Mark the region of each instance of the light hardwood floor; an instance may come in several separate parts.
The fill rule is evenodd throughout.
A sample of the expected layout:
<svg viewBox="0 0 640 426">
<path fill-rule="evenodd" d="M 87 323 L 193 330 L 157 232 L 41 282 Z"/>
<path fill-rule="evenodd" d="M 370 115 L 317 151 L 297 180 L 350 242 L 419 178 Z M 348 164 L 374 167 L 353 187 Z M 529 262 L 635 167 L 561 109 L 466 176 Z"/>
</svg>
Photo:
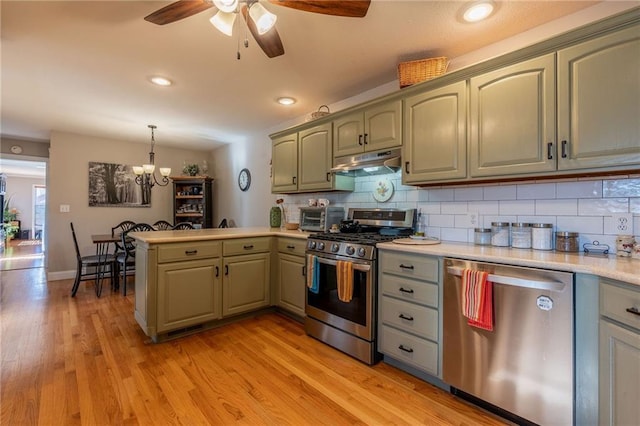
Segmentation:
<svg viewBox="0 0 640 426">
<path fill-rule="evenodd" d="M 424 382 L 383 363 L 367 366 L 305 335 L 301 325 L 279 314 L 268 314 L 161 344 L 152 344 L 133 319 L 133 294 L 124 297 L 105 288 L 102 298 L 96 299 L 92 282 L 82 283 L 76 297 L 70 298 L 71 280 L 46 283 L 43 267 L 1 272 L 1 425 L 74 425 L 166 424 L 335 425 L 358 424 L 498 425 L 504 422 Z"/>
</svg>

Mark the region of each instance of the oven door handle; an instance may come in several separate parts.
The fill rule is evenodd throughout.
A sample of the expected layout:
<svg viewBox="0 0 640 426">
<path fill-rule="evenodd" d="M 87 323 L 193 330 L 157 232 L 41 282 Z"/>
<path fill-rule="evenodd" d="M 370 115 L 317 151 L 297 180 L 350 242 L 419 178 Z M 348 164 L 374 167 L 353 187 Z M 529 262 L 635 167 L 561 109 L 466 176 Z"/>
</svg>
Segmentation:
<svg viewBox="0 0 640 426">
<path fill-rule="evenodd" d="M 369 272 L 371 269 L 371 265 L 355 262 L 350 262 L 353 263 L 353 269 L 356 270 L 365 272 Z M 336 266 L 338 261 L 319 257 L 317 258 L 319 262 L 320 263 L 321 263 L 329 265 Z"/>
</svg>

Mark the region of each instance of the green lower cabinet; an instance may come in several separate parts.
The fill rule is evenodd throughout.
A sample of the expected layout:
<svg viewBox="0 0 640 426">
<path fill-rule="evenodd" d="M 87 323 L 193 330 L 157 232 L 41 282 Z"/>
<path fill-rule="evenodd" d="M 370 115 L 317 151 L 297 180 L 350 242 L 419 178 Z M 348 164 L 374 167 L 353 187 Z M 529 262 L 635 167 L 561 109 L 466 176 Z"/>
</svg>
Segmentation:
<svg viewBox="0 0 640 426">
<path fill-rule="evenodd" d="M 306 285 L 304 273 L 305 262 L 304 257 L 280 253 L 278 261 L 278 267 L 277 284 L 278 288 L 277 305 L 278 306 L 300 316 L 305 316 L 305 307 Z M 304 245 L 304 241 L 300 244 Z"/>
<path fill-rule="evenodd" d="M 161 333 L 215 320 L 221 318 L 221 277 L 220 258 L 169 263 L 158 265 L 158 281 L 157 294 L 158 300 L 157 321 L 157 332 Z"/>
<path fill-rule="evenodd" d="M 258 253 L 253 254 L 225 257 L 223 261 L 224 274 L 222 288 L 222 316 L 226 317 L 270 306 L 270 289 L 269 285 L 270 263 L 270 253 Z"/>
</svg>

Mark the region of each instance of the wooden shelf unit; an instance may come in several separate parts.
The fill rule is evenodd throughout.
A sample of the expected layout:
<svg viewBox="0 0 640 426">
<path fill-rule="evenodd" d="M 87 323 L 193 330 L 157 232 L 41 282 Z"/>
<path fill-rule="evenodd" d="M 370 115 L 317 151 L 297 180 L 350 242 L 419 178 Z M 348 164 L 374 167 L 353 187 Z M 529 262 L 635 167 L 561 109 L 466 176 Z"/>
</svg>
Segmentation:
<svg viewBox="0 0 640 426">
<path fill-rule="evenodd" d="M 182 222 L 191 222 L 197 228 L 213 228 L 213 200 L 212 185 L 213 179 L 206 176 L 177 176 L 171 178 L 173 182 L 174 195 L 173 199 L 174 215 L 174 224 Z"/>
</svg>

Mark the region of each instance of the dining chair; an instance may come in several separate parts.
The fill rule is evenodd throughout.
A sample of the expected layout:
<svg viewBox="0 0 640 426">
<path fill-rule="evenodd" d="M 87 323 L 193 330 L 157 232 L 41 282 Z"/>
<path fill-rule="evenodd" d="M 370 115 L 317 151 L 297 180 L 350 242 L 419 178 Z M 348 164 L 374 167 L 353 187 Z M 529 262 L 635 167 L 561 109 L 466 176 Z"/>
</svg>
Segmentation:
<svg viewBox="0 0 640 426">
<path fill-rule="evenodd" d="M 126 220 L 121 222 L 117 225 L 111 228 L 111 233 L 113 237 L 117 234 L 121 234 L 129 229 L 136 224 L 135 222 L 130 220 Z M 114 254 L 118 255 L 116 254 L 125 251 L 120 242 L 115 242 L 115 250 Z"/>
<path fill-rule="evenodd" d="M 95 280 L 95 289 L 97 297 L 100 297 L 102 290 L 102 279 L 107 267 L 110 277 L 112 286 L 116 279 L 116 259 L 113 254 L 93 255 L 89 255 L 81 256 L 73 223 L 70 222 L 71 229 L 77 261 L 77 268 L 74 283 L 72 287 L 71 296 L 75 297 L 81 281 Z"/>
<path fill-rule="evenodd" d="M 157 230 L 169 230 L 173 229 L 173 224 L 172 224 L 167 221 L 163 220 L 159 220 L 153 224 L 153 227 Z"/>
<path fill-rule="evenodd" d="M 192 223 L 188 222 L 180 222 L 173 227 L 173 230 L 183 230 L 194 229 Z"/>
<path fill-rule="evenodd" d="M 124 250 L 116 255 L 117 269 L 116 287 L 119 287 L 119 280 L 122 276 L 123 288 L 123 295 L 126 296 L 127 288 L 127 277 L 135 272 L 135 257 L 136 241 L 127 235 L 131 232 L 137 232 L 152 231 L 156 230 L 151 225 L 144 223 L 137 223 L 121 234 L 121 244 Z"/>
</svg>

